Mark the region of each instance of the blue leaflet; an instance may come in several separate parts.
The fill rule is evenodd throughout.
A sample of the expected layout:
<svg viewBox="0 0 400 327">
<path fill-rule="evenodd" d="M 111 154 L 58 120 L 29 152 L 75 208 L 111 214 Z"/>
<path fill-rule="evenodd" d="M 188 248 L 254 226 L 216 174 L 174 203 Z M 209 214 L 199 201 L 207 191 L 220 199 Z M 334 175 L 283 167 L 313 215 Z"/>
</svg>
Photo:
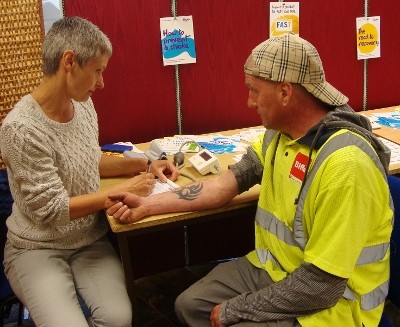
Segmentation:
<svg viewBox="0 0 400 327">
<path fill-rule="evenodd" d="M 100 147 L 102 151 L 106 151 L 122 153 L 125 151 L 131 151 L 133 147 L 131 146 L 119 144 L 106 144 Z"/>
<path fill-rule="evenodd" d="M 233 152 L 236 146 L 233 144 L 233 140 L 229 138 L 221 137 L 215 137 L 213 141 L 209 142 L 197 142 L 199 145 L 213 153 L 221 154 L 222 153 L 229 153 Z"/>
<path fill-rule="evenodd" d="M 400 129 L 400 115 L 392 115 L 393 118 L 383 117 L 378 117 L 378 123 L 382 125 L 388 126 L 392 128 Z"/>
</svg>

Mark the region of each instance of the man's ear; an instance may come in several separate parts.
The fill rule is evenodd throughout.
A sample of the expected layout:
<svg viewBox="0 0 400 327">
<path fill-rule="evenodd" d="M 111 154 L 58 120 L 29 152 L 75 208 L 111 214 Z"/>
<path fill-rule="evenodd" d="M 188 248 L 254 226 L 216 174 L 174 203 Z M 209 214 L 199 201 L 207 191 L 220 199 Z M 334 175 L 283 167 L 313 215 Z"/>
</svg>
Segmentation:
<svg viewBox="0 0 400 327">
<path fill-rule="evenodd" d="M 280 84 L 280 89 L 282 105 L 284 105 L 284 106 L 288 104 L 291 97 L 293 93 L 293 84 L 284 82 Z"/>
</svg>

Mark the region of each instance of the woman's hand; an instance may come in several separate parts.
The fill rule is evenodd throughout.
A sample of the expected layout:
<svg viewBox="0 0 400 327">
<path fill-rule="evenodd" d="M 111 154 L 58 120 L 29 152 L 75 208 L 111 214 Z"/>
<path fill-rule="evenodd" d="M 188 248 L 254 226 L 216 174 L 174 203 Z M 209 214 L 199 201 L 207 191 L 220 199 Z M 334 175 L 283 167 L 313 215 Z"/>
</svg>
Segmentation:
<svg viewBox="0 0 400 327">
<path fill-rule="evenodd" d="M 150 172 L 152 173 L 160 179 L 160 181 L 165 183 L 167 180 L 167 178 L 173 181 L 177 181 L 176 180 L 180 174 L 179 170 L 175 167 L 171 161 L 167 160 L 155 160 L 151 162 L 150 168 Z"/>
<path fill-rule="evenodd" d="M 152 173 L 142 173 L 134 177 L 128 179 L 120 184 L 115 191 L 118 192 L 130 192 L 140 196 L 147 196 L 151 193 L 154 188 L 156 181 Z"/>
</svg>

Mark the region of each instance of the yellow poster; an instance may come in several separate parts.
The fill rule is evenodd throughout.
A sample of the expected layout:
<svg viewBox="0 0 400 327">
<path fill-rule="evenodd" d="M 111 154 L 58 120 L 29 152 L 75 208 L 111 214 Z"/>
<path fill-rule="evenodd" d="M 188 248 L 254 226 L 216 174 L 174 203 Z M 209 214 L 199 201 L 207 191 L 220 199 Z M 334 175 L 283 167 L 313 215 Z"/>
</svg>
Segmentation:
<svg viewBox="0 0 400 327">
<path fill-rule="evenodd" d="M 362 59 L 377 58 L 381 56 L 380 53 L 380 16 L 376 16 L 372 17 L 364 17 L 356 18 L 356 24 L 357 32 L 356 30 L 357 40 L 357 58 L 358 60 Z"/>
<path fill-rule="evenodd" d="M 270 2 L 270 37 L 274 36 L 278 36 L 285 33 L 291 32 L 299 36 L 299 2 Z"/>
</svg>

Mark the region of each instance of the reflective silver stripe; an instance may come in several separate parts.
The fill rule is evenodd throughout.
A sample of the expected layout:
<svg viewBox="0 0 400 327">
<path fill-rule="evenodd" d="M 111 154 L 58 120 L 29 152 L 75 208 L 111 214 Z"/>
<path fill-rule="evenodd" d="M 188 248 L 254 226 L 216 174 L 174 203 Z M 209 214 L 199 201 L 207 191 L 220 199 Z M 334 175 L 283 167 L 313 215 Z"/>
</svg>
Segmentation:
<svg viewBox="0 0 400 327">
<path fill-rule="evenodd" d="M 257 249 L 256 248 L 257 255 L 260 261 L 263 265 L 265 264 L 267 260 L 271 261 L 282 269 L 282 268 L 279 263 L 271 253 L 271 252 L 267 250 Z"/>
<path fill-rule="evenodd" d="M 351 289 L 347 286 L 346 287 L 346 288 L 344 292 L 343 297 L 349 300 L 354 301 L 357 299 L 355 295 Z"/>
<path fill-rule="evenodd" d="M 294 234 L 285 224 L 272 214 L 259 207 L 258 206 L 256 215 L 255 220 L 263 229 L 267 230 L 274 235 L 280 240 L 291 246 L 300 246 L 295 239 Z M 363 248 L 359 257 L 357 261 L 356 265 L 363 265 L 375 262 L 382 260 L 386 253 L 389 247 L 389 243 L 385 243 Z"/>
<path fill-rule="evenodd" d="M 386 254 L 389 247 L 389 243 L 383 243 L 385 244 L 380 244 L 368 247 L 363 248 L 363 249 L 360 255 L 356 264 L 357 265 L 363 265 L 375 262 L 382 260 L 385 255 Z"/>
<path fill-rule="evenodd" d="M 259 207 L 258 206 L 256 214 L 255 220 L 263 229 L 267 230 L 274 235 L 279 239 L 283 241 L 289 245 L 298 247 L 298 245 L 294 239 L 294 235 L 292 231 L 281 221 L 277 217 L 270 213 Z"/>
<path fill-rule="evenodd" d="M 262 147 L 262 152 L 264 155 L 268 147 L 277 133 L 276 131 L 272 130 L 266 130 L 266 133 L 265 131 Z"/>
<path fill-rule="evenodd" d="M 380 285 L 372 291 L 371 292 L 361 296 L 361 307 L 365 310 L 371 310 L 373 309 L 385 301 L 386 295 L 388 294 L 389 286 L 389 281 L 386 281 L 386 282 Z"/>
<path fill-rule="evenodd" d="M 371 310 L 375 308 L 385 301 L 389 288 L 389 281 L 386 281 L 370 292 L 360 297 L 360 305 L 363 310 Z M 353 291 L 347 286 L 344 293 L 343 297 L 351 301 L 355 301 L 357 298 Z"/>
<path fill-rule="evenodd" d="M 310 170 L 300 195 L 293 224 L 293 232 L 282 222 L 278 218 L 259 207 L 256 216 L 256 220 L 259 225 L 287 244 L 293 246 L 297 246 L 304 250 L 307 242 L 304 235 L 302 217 L 306 196 L 311 186 L 312 181 L 323 162 L 334 152 L 347 146 L 356 146 L 369 156 L 386 180 L 385 171 L 378 157 L 375 152 L 368 144 L 366 140 L 349 132 L 346 132 L 335 136 L 326 143 L 316 158 L 313 166 Z M 361 295 L 360 300 L 361 309 L 370 310 L 384 302 L 388 291 L 389 281 L 386 281 L 375 289 L 367 294 Z M 362 265 L 376 262 L 382 259 L 388 251 L 389 243 L 386 243 L 368 247 L 364 247 L 357 261 L 356 265 Z M 263 147 L 264 154 L 276 133 L 265 133 Z M 356 300 L 356 297 L 348 286 L 342 296 L 350 300 Z M 256 250 L 267 261 L 270 255 L 276 263 L 276 259 L 267 251 Z M 394 210 L 392 198 L 390 200 L 390 207 Z"/>
</svg>

